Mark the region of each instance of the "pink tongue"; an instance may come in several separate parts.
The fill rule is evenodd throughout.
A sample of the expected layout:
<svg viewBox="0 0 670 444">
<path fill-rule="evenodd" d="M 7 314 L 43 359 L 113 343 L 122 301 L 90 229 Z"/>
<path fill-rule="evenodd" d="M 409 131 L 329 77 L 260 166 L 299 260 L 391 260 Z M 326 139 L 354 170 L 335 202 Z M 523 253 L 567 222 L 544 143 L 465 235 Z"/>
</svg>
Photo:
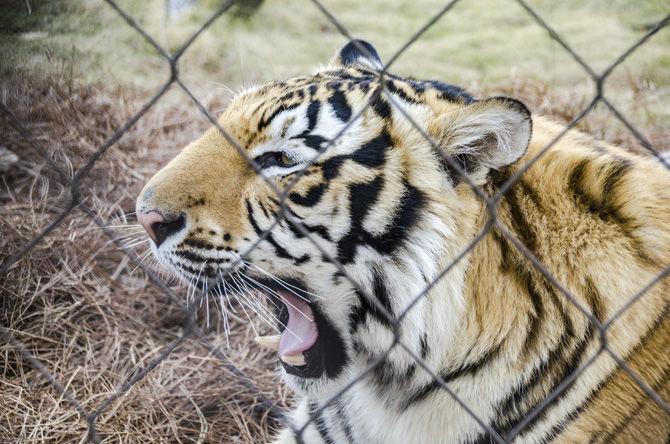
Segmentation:
<svg viewBox="0 0 670 444">
<path fill-rule="evenodd" d="M 288 321 L 285 329 L 281 334 L 279 346 L 279 356 L 301 353 L 313 346 L 317 339 L 318 335 L 313 313 L 311 309 L 307 303 L 301 299 L 291 294 L 283 293 L 281 297 L 288 310 Z"/>
</svg>

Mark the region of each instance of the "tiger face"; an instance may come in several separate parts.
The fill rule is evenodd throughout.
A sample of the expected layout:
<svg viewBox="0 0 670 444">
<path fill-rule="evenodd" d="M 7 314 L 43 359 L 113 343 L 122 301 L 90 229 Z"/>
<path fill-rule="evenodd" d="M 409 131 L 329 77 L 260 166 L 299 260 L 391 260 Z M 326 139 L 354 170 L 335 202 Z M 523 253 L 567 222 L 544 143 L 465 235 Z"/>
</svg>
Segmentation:
<svg viewBox="0 0 670 444">
<path fill-rule="evenodd" d="M 312 75 L 266 85 L 238 95 L 217 120 L 223 131 L 213 128 L 188 146 L 147 183 L 137 200 L 137 217 L 153 240 L 153 251 L 161 262 L 189 282 L 198 282 L 203 289 L 254 304 L 266 297 L 269 310 L 260 313 L 280 334 L 258 338 L 261 343 L 276 348 L 286 382 L 305 395 L 330 395 L 382 355 L 397 372 L 407 371 L 410 361 L 401 347 L 394 347 L 394 333 L 398 333 L 409 350 L 425 357 L 426 340 L 425 311 L 430 308 L 418 296 L 474 235 L 465 216 L 482 210 L 484 204 L 464 182 L 483 184 L 490 170 L 516 162 L 525 152 L 532 132 L 528 109 L 516 100 L 501 97 L 478 101 L 460 88 L 442 83 L 380 74 L 383 66 L 374 48 L 364 41 L 348 43 L 327 67 Z M 452 279 L 445 298 L 453 297 L 453 307 L 443 315 L 445 326 L 454 323 L 461 305 L 458 279 Z"/>
</svg>

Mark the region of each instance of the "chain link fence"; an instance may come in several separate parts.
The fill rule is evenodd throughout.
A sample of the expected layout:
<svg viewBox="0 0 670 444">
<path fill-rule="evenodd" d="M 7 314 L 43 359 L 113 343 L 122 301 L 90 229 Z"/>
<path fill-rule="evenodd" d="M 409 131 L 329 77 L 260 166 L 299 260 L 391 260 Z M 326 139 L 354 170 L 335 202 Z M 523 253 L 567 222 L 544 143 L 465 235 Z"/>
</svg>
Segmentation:
<svg viewBox="0 0 670 444">
<path fill-rule="evenodd" d="M 281 191 L 272 181 L 266 180 L 277 194 L 281 207 L 281 216 L 260 237 L 247 253 L 266 238 L 274 227 L 284 219 L 314 244 L 323 256 L 334 263 L 338 269 L 368 301 L 393 327 L 394 337 L 393 345 L 370 364 L 366 370 L 311 414 L 310 422 L 298 425 L 293 431 L 297 441 L 302 443 L 304 430 L 315 423 L 315 418 L 369 372 L 373 371 L 395 347 L 402 349 L 470 414 L 494 442 L 503 443 L 513 442 L 527 425 L 558 397 L 603 353 L 608 354 L 652 400 L 670 415 L 670 403 L 657 394 L 629 365 L 608 346 L 607 329 L 632 305 L 642 298 L 647 291 L 670 273 L 669 266 L 628 300 L 618 312 L 605 322 L 601 322 L 572 295 L 543 265 L 524 244 L 496 218 L 496 207 L 505 194 L 530 167 L 560 139 L 580 122 L 599 104 L 603 104 L 634 136 L 643 147 L 656 157 L 670 170 L 668 162 L 607 98 L 605 88 L 607 80 L 611 73 L 650 38 L 670 23 L 670 14 L 659 21 L 603 71 L 597 72 L 571 48 L 559 34 L 524 0 L 515 0 L 583 69 L 593 81 L 595 93 L 587 106 L 548 144 L 505 182 L 491 198 L 472 182 L 456 162 L 447 158 L 450 164 L 485 202 L 490 217 L 484 228 L 450 265 L 397 316 L 391 315 L 383 305 L 353 279 L 342 265 L 319 245 L 303 225 L 292 217 L 286 206 L 286 198 L 303 173 L 298 173 L 289 186 Z M 489 231 L 495 228 L 513 244 L 551 284 L 585 316 L 600 335 L 600 350 L 568 376 L 553 392 L 508 433 L 502 434 L 480 419 L 452 390 L 449 385 L 403 342 L 399 327 L 406 315 L 427 292 L 474 248 Z M 211 344 L 196 322 L 196 310 L 206 294 L 199 295 L 193 303 L 188 305 L 148 267 L 143 264 L 136 253 L 122 244 L 107 225 L 85 201 L 86 191 L 81 188 L 82 179 L 90 172 L 95 163 L 173 87 L 182 89 L 201 112 L 239 152 L 260 175 L 260 168 L 218 123 L 179 77 L 179 60 L 198 37 L 222 15 L 231 9 L 235 1 L 223 2 L 202 26 L 173 54 L 165 50 L 125 11 L 113 0 L 104 0 L 130 26 L 163 57 L 170 70 L 170 78 L 130 119 L 90 156 L 86 164 L 71 176 L 52 160 L 44 146 L 36 142 L 29 131 L 10 109 L 0 102 L 0 110 L 19 134 L 46 162 L 70 192 L 70 199 L 64 210 L 18 251 L 3 261 L 0 271 L 1 278 L 72 213 L 81 212 L 103 230 L 106 236 L 146 273 L 152 283 L 183 311 L 186 320 L 181 334 L 169 344 L 152 360 L 91 411 L 84 408 L 62 381 L 57 380 L 48 367 L 33 355 L 25 344 L 18 340 L 8 327 L 0 325 L 0 334 L 86 421 L 88 433 L 84 441 L 98 443 L 103 439 L 96 429 L 96 420 L 120 397 L 146 376 L 186 339 L 193 339 L 205 345 L 210 352 L 220 360 L 221 364 L 251 390 L 257 390 L 258 409 L 279 419 L 285 414 L 272 399 L 267 399 L 247 376 L 230 361 L 222 350 Z M 378 72 L 378 87 L 368 103 L 328 144 L 321 153 L 344 133 L 378 97 L 383 96 L 434 148 L 439 145 L 405 112 L 385 86 L 384 80 L 395 61 L 460 1 L 454 0 L 447 4 L 394 53 L 382 70 Z M 352 42 L 353 37 L 343 24 L 318 0 L 313 0 L 313 4 L 341 34 Z M 356 43 L 362 53 L 368 53 L 367 49 Z"/>
</svg>

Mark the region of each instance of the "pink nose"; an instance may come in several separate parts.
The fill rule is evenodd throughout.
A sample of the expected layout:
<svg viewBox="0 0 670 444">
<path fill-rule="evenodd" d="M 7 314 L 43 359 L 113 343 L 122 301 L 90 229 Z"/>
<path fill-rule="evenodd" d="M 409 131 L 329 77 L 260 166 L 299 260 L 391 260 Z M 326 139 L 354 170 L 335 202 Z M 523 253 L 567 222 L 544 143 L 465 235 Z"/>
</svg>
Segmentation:
<svg viewBox="0 0 670 444">
<path fill-rule="evenodd" d="M 186 216 L 182 213 L 172 215 L 168 214 L 166 218 L 157 211 L 150 211 L 146 213 L 139 211 L 137 213 L 138 221 L 158 247 L 169 237 L 174 235 L 181 231 L 186 225 Z"/>
<path fill-rule="evenodd" d="M 159 243 L 158 239 L 156 235 L 155 224 L 159 224 L 164 222 L 164 217 L 159 213 L 155 211 L 151 211 L 147 213 L 144 213 L 138 210 L 137 214 L 138 222 L 140 223 L 152 240 L 158 244 Z"/>
</svg>

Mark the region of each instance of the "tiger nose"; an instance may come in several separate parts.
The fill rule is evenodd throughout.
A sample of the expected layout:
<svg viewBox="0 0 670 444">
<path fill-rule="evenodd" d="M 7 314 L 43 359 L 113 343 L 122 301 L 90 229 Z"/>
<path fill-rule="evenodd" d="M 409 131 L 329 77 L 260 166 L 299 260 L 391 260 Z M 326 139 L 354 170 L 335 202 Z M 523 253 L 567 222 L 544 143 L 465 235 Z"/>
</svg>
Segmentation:
<svg viewBox="0 0 670 444">
<path fill-rule="evenodd" d="M 185 225 L 185 216 L 182 214 L 166 218 L 157 211 L 151 211 L 146 213 L 138 211 L 137 215 L 138 221 L 145 230 L 151 239 L 155 241 L 157 248 L 169 237 L 180 231 Z"/>
</svg>

